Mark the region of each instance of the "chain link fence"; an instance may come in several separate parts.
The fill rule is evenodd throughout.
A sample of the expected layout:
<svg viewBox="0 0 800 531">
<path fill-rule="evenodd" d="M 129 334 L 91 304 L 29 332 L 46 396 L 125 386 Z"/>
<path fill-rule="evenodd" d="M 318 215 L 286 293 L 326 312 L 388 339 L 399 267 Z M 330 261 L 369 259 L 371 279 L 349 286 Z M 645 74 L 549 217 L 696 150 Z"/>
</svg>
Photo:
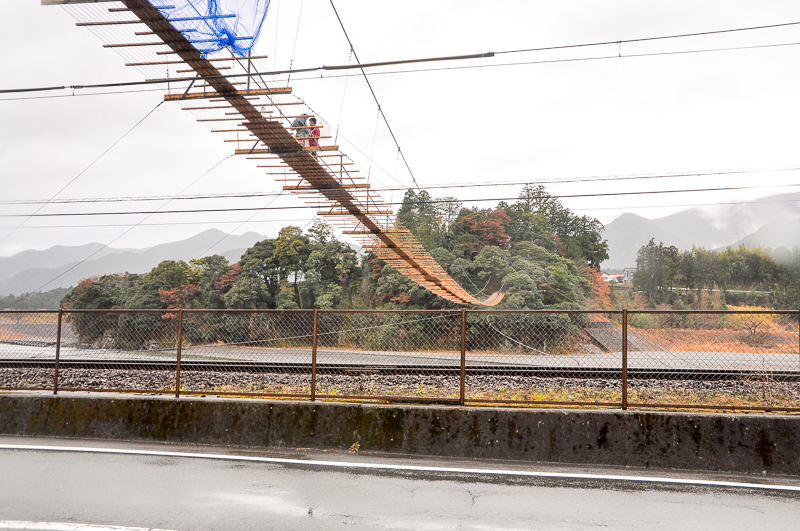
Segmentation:
<svg viewBox="0 0 800 531">
<path fill-rule="evenodd" d="M 620 406 L 622 402 L 622 327 L 618 312 L 572 311 L 543 312 L 507 311 L 487 311 L 465 312 L 465 347 L 466 367 L 465 396 L 466 402 L 481 403 L 517 403 L 606 406 Z"/>
<path fill-rule="evenodd" d="M 528 404 L 635 408 L 800 411 L 800 311 L 631 311 L 369 310 L 108 310 L 0 311 L 0 390 L 68 390 L 142 392 L 176 394 L 252 396 L 458 404 Z"/>
<path fill-rule="evenodd" d="M 193 394 L 283 396 L 301 398 L 311 398 L 314 326 L 314 310 L 239 311 L 186 310 L 183 314 L 183 325 L 180 379 L 180 391 Z"/>
<path fill-rule="evenodd" d="M 629 381 L 629 405 L 637 407 L 693 407 L 709 409 L 753 409 L 790 410 L 800 408 L 800 335 L 797 311 L 701 311 L 683 312 L 630 310 L 628 314 L 628 332 L 627 361 Z"/>
<path fill-rule="evenodd" d="M 0 388 L 5 389 L 42 390 L 53 389 L 55 378 L 55 365 L 58 337 L 59 311 L 26 311 L 0 312 L 0 357 L 4 362 L 0 371 Z M 62 336 L 70 333 L 62 330 Z"/>
</svg>

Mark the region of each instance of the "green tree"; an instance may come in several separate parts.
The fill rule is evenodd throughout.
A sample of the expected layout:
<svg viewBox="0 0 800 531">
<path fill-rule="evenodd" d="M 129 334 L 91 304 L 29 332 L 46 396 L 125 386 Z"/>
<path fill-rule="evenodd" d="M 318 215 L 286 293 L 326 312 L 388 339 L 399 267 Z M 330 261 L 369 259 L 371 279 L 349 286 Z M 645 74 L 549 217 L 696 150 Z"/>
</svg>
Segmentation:
<svg viewBox="0 0 800 531">
<path fill-rule="evenodd" d="M 303 307 L 332 308 L 338 307 L 350 299 L 358 288 L 360 283 L 360 270 L 356 253 L 347 245 L 333 238 L 333 231 L 327 223 L 318 220 L 309 231 L 311 240 L 302 291 L 304 300 L 309 301 Z"/>
<path fill-rule="evenodd" d="M 278 270 L 280 280 L 287 280 L 291 277 L 293 284 L 294 302 L 299 308 L 300 298 L 298 284 L 305 269 L 309 254 L 309 238 L 304 235 L 299 227 L 290 226 L 282 229 L 274 243 L 274 248 L 272 256 L 272 263 Z"/>
<path fill-rule="evenodd" d="M 566 256 L 575 260 L 584 261 L 592 267 L 597 268 L 599 264 L 608 258 L 608 244 L 601 236 L 604 227 L 597 219 L 586 216 L 577 216 L 557 199 L 551 196 L 541 184 L 537 186 L 526 186 L 522 191 L 518 200 L 514 205 L 514 215 L 518 216 L 523 213 L 540 214 L 544 216 L 552 228 L 553 232 L 564 245 L 564 251 Z"/>
<path fill-rule="evenodd" d="M 665 247 L 663 243 L 656 244 L 652 238 L 647 245 L 640 248 L 637 254 L 637 270 L 634 277 L 634 287 L 642 291 L 650 298 L 654 298 L 666 288 L 671 287 L 678 258 L 678 249 L 674 246 Z"/>
</svg>

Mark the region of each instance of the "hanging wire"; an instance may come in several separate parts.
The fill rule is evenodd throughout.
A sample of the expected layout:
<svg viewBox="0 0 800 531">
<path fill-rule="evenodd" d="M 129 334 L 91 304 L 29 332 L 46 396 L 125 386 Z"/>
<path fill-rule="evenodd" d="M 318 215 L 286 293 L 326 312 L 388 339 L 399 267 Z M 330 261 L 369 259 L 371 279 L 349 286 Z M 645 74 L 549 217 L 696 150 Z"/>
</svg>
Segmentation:
<svg viewBox="0 0 800 531">
<path fill-rule="evenodd" d="M 395 165 L 393 178 L 396 182 L 397 180 L 397 172 L 399 161 L 400 155 L 400 151 L 398 147 Z M 390 208 L 394 211 L 395 191 L 393 190 L 389 193 L 391 194 L 390 203 Z"/>
<path fill-rule="evenodd" d="M 350 70 L 348 70 L 345 79 L 344 85 L 340 107 L 339 118 L 338 116 L 336 131 L 334 141 L 334 145 L 337 145 L 339 133 L 343 112 L 343 108 L 345 101 L 347 87 L 350 76 Z M 351 64 L 353 52 L 351 47 L 348 62 L 348 66 Z"/>
<path fill-rule="evenodd" d="M 274 0 L 276 6 L 276 10 L 275 35 L 275 39 L 273 51 L 273 70 L 277 70 L 277 61 L 278 39 L 278 33 L 280 13 L 280 0 Z"/>
<path fill-rule="evenodd" d="M 128 228 L 116 237 L 99 248 L 83 259 L 49 280 L 34 290 L 14 301 L 11 306 L 13 307 L 33 294 L 40 291 L 50 284 L 86 262 L 142 224 L 151 217 L 157 213 L 157 211 L 148 214 L 136 223 Z M 192 182 L 159 207 L 158 211 L 164 208 L 178 196 L 196 184 L 224 162 L 235 155 L 228 155 L 217 162 Z"/>
<path fill-rule="evenodd" d="M 373 136 L 373 140 L 371 152 L 369 158 L 370 162 L 367 175 L 367 183 L 369 183 L 369 180 L 373 163 L 374 154 L 376 142 L 378 128 L 379 122 L 381 115 L 381 110 L 379 105 L 378 110 L 376 118 L 375 126 Z"/>
<path fill-rule="evenodd" d="M 249 223 L 260 213 L 267 208 L 279 198 L 283 194 L 283 190 L 281 192 L 268 202 L 261 209 L 257 210 L 247 219 L 242 222 L 235 228 L 229 233 L 225 235 L 210 246 L 204 251 L 194 256 L 195 260 L 211 250 L 233 234 L 235 232 L 245 225 Z"/>
<path fill-rule="evenodd" d="M 138 121 L 120 137 L 74 177 L 64 185 L 54 194 L 28 217 L 27 217 L 15 228 L 1 238 L 0 243 L 6 240 L 28 221 L 31 217 L 37 214 L 62 192 L 90 169 L 150 116 L 163 104 L 163 100 Z"/>
<path fill-rule="evenodd" d="M 299 33 L 302 18 L 302 14 L 303 10 L 304 0 L 301 0 L 300 10 L 298 15 L 298 19 L 293 48 L 289 66 L 289 70 L 292 70 L 293 65 Z M 287 85 L 291 79 L 291 73 L 289 73 L 287 80 Z"/>
</svg>

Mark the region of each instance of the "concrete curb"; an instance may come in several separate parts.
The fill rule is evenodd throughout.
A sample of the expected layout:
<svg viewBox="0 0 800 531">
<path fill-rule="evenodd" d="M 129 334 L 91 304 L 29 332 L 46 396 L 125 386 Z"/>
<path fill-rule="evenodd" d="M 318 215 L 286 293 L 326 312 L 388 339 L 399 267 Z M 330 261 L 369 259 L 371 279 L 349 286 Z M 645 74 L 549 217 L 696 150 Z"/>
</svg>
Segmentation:
<svg viewBox="0 0 800 531">
<path fill-rule="evenodd" d="M 685 469 L 751 473 L 800 474 L 800 416 L 575 410 L 452 407 L 277 401 L 271 400 L 112 395 L 8 393 L 0 396 L 0 435 L 48 436 L 264 447 L 332 449 L 346 450 L 357 441 L 361 450 L 452 457 L 527 460 L 540 462 Z"/>
</svg>

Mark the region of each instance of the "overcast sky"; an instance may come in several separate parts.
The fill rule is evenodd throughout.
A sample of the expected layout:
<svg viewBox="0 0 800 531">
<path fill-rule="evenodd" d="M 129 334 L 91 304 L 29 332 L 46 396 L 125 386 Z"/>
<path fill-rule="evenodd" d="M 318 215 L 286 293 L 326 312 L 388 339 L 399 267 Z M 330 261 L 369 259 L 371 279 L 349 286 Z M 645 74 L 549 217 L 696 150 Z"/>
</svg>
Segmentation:
<svg viewBox="0 0 800 531">
<path fill-rule="evenodd" d="M 582 49 L 502 55 L 489 59 L 431 65 L 423 68 L 480 67 L 370 76 L 373 86 L 419 185 L 459 184 L 738 169 L 775 169 L 800 166 L 797 137 L 800 46 L 634 57 L 639 54 L 800 42 L 800 25 L 776 29 Z M 339 0 L 335 2 L 361 62 L 464 54 L 627 39 L 800 21 L 800 2 L 790 0 L 638 1 L 492 1 L 454 0 L 387 2 Z M 64 92 L 0 96 L 0 201 L 50 198 L 160 102 L 164 95 L 156 91 L 104 95 Z M 164 104 L 57 197 L 64 198 L 175 195 L 230 153 L 232 149 L 176 106 Z M 4 4 L 6 46 L 0 47 L 1 88 L 79 84 L 140 80 L 141 75 L 84 28 L 78 28 L 65 8 L 40 6 L 38 0 L 18 0 Z M 569 207 L 607 222 L 626 210 L 653 219 L 693 205 L 754 198 L 782 191 L 798 191 L 798 171 L 773 171 L 765 173 L 546 185 L 553 195 L 738 186 L 775 187 L 725 192 L 563 199 Z M 384 126 L 376 126 L 377 109 L 360 77 L 293 76 L 293 91 L 333 125 L 339 124 L 343 150 L 368 168 L 367 154 L 373 153 L 372 177 L 383 185 L 412 183 Z M 273 0 L 255 53 L 269 56 L 268 65 L 277 68 L 348 64 L 350 51 L 328 0 Z M 24 218 L 4 216 L 32 213 L 39 206 L 0 204 L 0 256 L 26 249 L 114 240 L 143 216 L 36 218 L 7 236 Z M 111 244 L 115 247 L 139 248 L 187 237 L 209 228 L 274 235 L 284 224 L 307 226 L 314 210 L 267 210 L 241 228 L 249 213 L 157 215 Z M 247 160 L 231 157 L 184 193 L 278 191 L 281 186 Z M 433 195 L 492 201 L 467 205 L 494 206 L 497 198 L 516 197 L 521 186 L 432 190 Z M 41 212 L 151 210 L 161 203 L 47 205 Z M 265 198 L 171 203 L 170 208 L 263 207 Z M 501 66 L 505 63 L 611 56 L 607 59 Z M 270 206 L 302 206 L 297 197 L 285 197 Z"/>
</svg>

